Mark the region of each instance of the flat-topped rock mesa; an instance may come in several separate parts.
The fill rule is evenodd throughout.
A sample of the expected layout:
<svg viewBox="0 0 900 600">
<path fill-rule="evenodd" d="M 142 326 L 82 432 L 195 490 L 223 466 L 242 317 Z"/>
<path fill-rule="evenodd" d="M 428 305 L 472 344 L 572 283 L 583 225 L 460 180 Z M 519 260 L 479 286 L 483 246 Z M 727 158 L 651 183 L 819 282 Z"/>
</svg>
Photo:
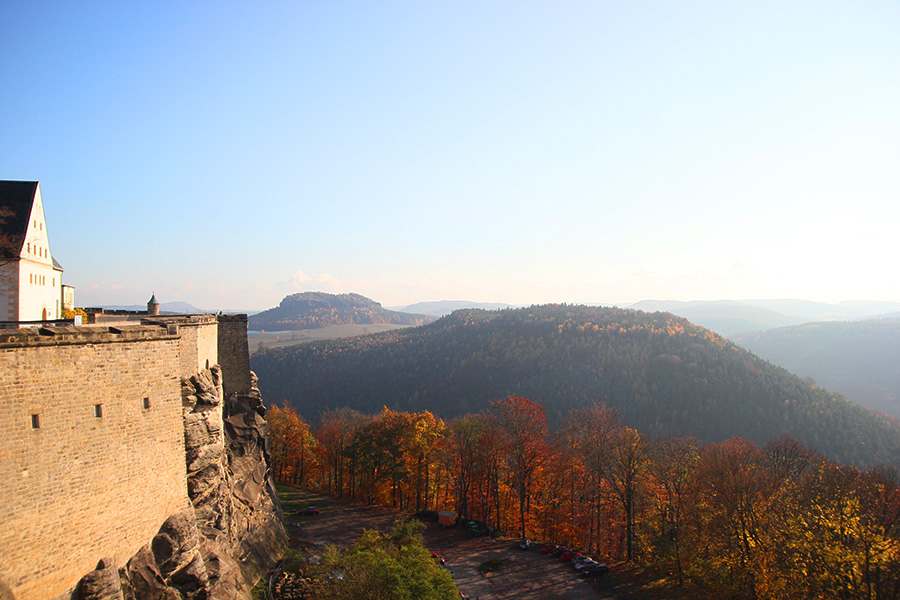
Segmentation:
<svg viewBox="0 0 900 600">
<path fill-rule="evenodd" d="M 416 326 L 432 322 L 437 318 L 432 315 L 413 314 L 385 309 L 381 304 L 358 294 L 330 294 L 322 292 L 302 292 L 285 297 L 278 306 L 250 316 L 249 321 L 252 330 L 285 331 L 322 328 L 350 324 L 389 324 L 411 326 Z"/>
<path fill-rule="evenodd" d="M 147 318 L 138 323 L 0 330 L 0 503 L 0 600 L 182 598 L 189 599 L 250 598 L 250 588 L 286 550 L 287 538 L 269 472 L 268 435 L 263 404 L 248 362 L 246 315 L 197 315 Z"/>
</svg>

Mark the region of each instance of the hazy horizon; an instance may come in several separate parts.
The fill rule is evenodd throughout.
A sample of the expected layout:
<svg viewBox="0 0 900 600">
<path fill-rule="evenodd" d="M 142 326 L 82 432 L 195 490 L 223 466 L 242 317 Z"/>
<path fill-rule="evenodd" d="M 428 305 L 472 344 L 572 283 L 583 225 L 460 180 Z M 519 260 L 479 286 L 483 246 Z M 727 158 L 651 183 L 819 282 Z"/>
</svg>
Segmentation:
<svg viewBox="0 0 900 600">
<path fill-rule="evenodd" d="M 0 115 L 0 179 L 40 180 L 53 256 L 62 264 L 78 305 L 141 304 L 154 292 L 161 301 L 183 301 L 198 306 L 260 311 L 299 291 L 357 292 L 390 307 L 451 298 L 525 305 L 558 302 L 627 305 L 643 300 L 802 299 L 830 304 L 858 298 L 900 302 L 900 275 L 895 267 L 896 223 L 900 222 L 900 35 L 897 3 L 621 3 L 459 2 L 151 3 L 15 1 L 0 3 Z"/>
<path fill-rule="evenodd" d="M 542 303 L 509 303 L 501 301 L 478 301 L 451 299 L 418 301 L 406 304 L 392 305 L 382 302 L 377 298 L 369 298 L 389 310 L 405 310 L 421 304 L 456 304 L 505 306 L 511 308 L 521 308 L 534 305 L 559 304 L 629 308 L 639 308 L 643 310 L 671 310 L 667 307 L 663 309 L 656 308 L 652 305 L 677 305 L 687 309 L 695 305 L 714 304 L 728 304 L 743 305 L 749 308 L 767 308 L 776 312 L 785 308 L 771 305 L 797 303 L 801 308 L 811 308 L 817 305 L 838 308 L 857 308 L 855 312 L 847 312 L 847 315 L 859 314 L 877 316 L 882 315 L 876 309 L 878 305 L 895 305 L 886 308 L 900 310 L 900 301 L 857 299 L 828 303 L 796 298 L 695 300 L 661 299 L 645 299 L 634 302 L 617 303 L 597 301 L 574 302 L 566 300 L 553 301 Z M 198 306 L 186 301 L 177 299 L 166 299 L 160 302 L 163 310 L 174 310 L 187 307 L 203 310 L 234 312 L 260 312 L 279 306 L 281 299 L 271 306 L 261 307 L 241 307 L 217 305 L 211 306 Z M 78 307 L 104 307 L 110 309 L 143 309 L 145 302 L 134 301 L 126 303 L 100 302 L 91 305 L 78 303 Z M 357 292 L 349 291 L 334 294 L 348 294 Z M 321 292 L 321 290 L 307 290 L 311 292 Z M 649 309 L 640 305 L 650 305 Z"/>
</svg>

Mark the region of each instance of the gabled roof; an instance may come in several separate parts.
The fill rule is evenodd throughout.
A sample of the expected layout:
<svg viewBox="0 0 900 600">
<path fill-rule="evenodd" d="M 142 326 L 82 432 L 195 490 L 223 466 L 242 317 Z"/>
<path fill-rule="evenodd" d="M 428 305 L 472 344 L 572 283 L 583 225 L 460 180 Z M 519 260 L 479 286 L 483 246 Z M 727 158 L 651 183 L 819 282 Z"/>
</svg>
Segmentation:
<svg viewBox="0 0 900 600">
<path fill-rule="evenodd" d="M 0 180 L 0 258 L 17 258 L 20 254 L 26 235 L 38 182 L 14 181 L 8 181 Z"/>
</svg>

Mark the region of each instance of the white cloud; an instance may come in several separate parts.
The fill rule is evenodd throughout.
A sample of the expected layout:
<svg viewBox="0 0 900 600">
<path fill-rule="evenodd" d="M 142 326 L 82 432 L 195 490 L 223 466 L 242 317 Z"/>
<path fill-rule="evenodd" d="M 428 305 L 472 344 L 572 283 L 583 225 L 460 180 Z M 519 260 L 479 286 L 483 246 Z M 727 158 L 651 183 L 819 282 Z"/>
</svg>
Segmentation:
<svg viewBox="0 0 900 600">
<path fill-rule="evenodd" d="M 294 272 L 289 281 L 290 284 L 297 285 L 301 285 L 313 280 L 312 278 L 302 270 L 298 270 Z"/>
<path fill-rule="evenodd" d="M 290 293 L 294 293 L 300 291 L 315 291 L 342 292 L 343 283 L 340 279 L 328 273 L 324 273 L 316 275 L 311 275 L 301 270 L 296 270 L 289 279 L 288 281 L 277 284 L 277 287 Z"/>
</svg>

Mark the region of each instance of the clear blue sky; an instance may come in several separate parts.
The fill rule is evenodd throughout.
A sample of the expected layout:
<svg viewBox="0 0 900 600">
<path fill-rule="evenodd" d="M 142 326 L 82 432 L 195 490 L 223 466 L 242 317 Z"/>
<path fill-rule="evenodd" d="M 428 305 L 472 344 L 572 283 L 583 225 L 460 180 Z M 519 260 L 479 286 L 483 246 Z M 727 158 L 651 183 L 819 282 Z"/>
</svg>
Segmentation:
<svg viewBox="0 0 900 600">
<path fill-rule="evenodd" d="M 3 0 L 0 11 L 0 178 L 41 181 L 53 255 L 62 263 L 79 305 L 144 303 L 153 291 L 162 302 L 180 300 L 208 309 L 265 309 L 295 291 L 359 292 L 388 306 L 443 299 L 528 303 L 560 302 L 627 303 L 643 299 L 798 298 L 831 302 L 850 299 L 900 300 L 900 2 L 880 2 L 437 2 L 83 2 Z"/>
</svg>

